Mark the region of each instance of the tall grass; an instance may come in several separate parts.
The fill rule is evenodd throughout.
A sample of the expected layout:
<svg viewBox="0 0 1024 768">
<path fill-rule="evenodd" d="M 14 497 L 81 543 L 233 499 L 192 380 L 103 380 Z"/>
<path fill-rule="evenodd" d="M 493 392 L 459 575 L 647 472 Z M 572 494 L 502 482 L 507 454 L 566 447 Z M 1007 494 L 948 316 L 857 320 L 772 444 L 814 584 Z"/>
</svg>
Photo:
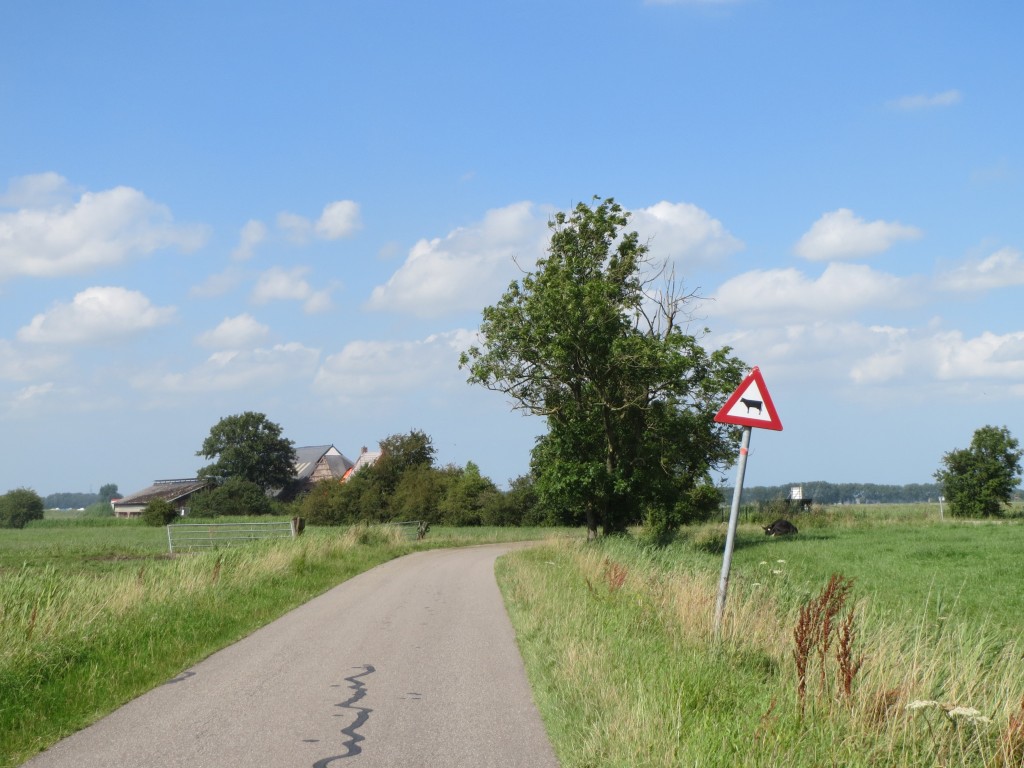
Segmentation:
<svg viewBox="0 0 1024 768">
<path fill-rule="evenodd" d="M 190 665 L 340 581 L 411 549 L 399 532 L 356 527 L 345 531 L 314 532 L 294 540 L 282 540 L 173 558 L 158 556 L 123 561 L 111 571 L 62 569 L 53 563 L 7 571 L 0 581 L 0 766 L 11 766 L 135 696 L 168 679 Z"/>
<path fill-rule="evenodd" d="M 821 655 L 813 645 L 803 697 L 795 654 L 801 610 L 827 586 L 828 570 L 802 574 L 803 584 L 789 574 L 794 555 L 761 560 L 732 586 L 721 638 L 711 632 L 718 577 L 705 555 L 691 545 L 654 553 L 627 539 L 590 546 L 567 542 L 513 554 L 499 562 L 499 574 L 537 699 L 563 766 L 1020 766 L 1024 755 L 1024 662 L 1017 636 L 1003 625 L 938 617 L 920 605 L 916 614 L 877 608 L 855 579 L 845 605 L 853 610 L 845 643 L 847 666 L 842 664 L 838 626 L 847 614 L 836 616 L 831 643 Z M 840 562 L 841 536 L 832 545 L 832 566 Z"/>
<path fill-rule="evenodd" d="M 342 581 L 387 560 L 417 549 L 539 538 L 551 529 L 432 529 L 424 541 L 410 541 L 395 527 L 309 528 L 302 537 L 177 556 L 168 555 L 166 531 L 128 520 L 84 520 L 33 524 L 22 530 L 0 530 L 0 768 L 16 765 L 58 739 L 86 725 L 134 697 L 171 678 L 189 666 Z"/>
</svg>

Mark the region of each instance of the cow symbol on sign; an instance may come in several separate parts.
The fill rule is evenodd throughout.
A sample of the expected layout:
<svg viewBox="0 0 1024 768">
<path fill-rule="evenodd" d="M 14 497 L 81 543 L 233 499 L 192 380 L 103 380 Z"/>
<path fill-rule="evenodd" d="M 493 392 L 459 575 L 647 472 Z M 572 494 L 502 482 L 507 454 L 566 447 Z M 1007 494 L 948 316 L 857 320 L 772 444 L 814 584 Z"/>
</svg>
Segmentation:
<svg viewBox="0 0 1024 768">
<path fill-rule="evenodd" d="M 748 415 L 752 409 L 756 409 L 757 413 L 761 415 L 763 402 L 759 400 L 749 399 L 740 397 L 740 402 L 746 407 Z"/>
</svg>

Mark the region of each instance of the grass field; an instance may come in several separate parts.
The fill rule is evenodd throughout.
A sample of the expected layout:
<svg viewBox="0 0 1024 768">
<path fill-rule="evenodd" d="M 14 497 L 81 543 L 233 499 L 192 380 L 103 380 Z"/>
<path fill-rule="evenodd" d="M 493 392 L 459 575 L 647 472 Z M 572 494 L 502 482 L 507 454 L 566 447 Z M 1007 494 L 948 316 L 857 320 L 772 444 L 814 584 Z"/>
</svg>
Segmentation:
<svg viewBox="0 0 1024 768">
<path fill-rule="evenodd" d="M 502 558 L 498 572 L 538 702 L 563 766 L 1015 766 L 1024 766 L 1024 660 L 1019 636 L 1024 617 L 1019 572 L 1024 533 L 1021 522 L 976 524 L 936 520 L 921 511 L 879 508 L 874 518 L 835 512 L 796 519 L 802 532 L 793 539 L 771 539 L 750 523 L 740 528 L 721 637 L 712 631 L 724 529 L 715 525 L 687 531 L 682 540 L 665 550 L 647 550 L 628 537 L 585 547 L 575 543 L 551 544 Z M 831 616 L 810 609 L 828 604 L 822 593 L 834 572 L 853 580 Z"/>
<path fill-rule="evenodd" d="M 801 533 L 793 539 L 768 539 L 751 520 L 741 525 L 733 565 L 727 613 L 720 638 L 711 632 L 725 526 L 687 528 L 672 547 L 649 550 L 628 536 L 586 545 L 577 531 L 433 528 L 426 542 L 410 542 L 394 531 L 362 528 L 310 530 L 300 538 L 170 558 L 164 530 L 121 521 L 54 519 L 0 535 L 0 768 L 7 768 L 346 578 L 413 549 L 523 539 L 557 538 L 499 561 L 499 576 L 539 706 L 563 766 L 1024 766 L 1024 657 L 1019 635 L 1024 616 L 1019 564 L 1024 541 L 1022 521 L 971 523 L 940 520 L 934 505 L 834 509 L 796 518 Z M 835 572 L 853 581 L 840 610 L 829 620 L 806 613 Z M 828 622 L 829 647 L 814 631 Z M 803 675 L 796 662 L 803 647 Z"/>
<path fill-rule="evenodd" d="M 70 734 L 314 596 L 372 566 L 417 549 L 539 537 L 551 531 L 511 529 L 433 529 L 425 542 L 409 542 L 400 531 L 384 528 L 310 529 L 301 537 L 175 557 L 168 556 L 166 531 L 127 521 L 43 521 L 20 530 L 0 530 L 0 767 L 14 766 L 65 735 Z"/>
</svg>

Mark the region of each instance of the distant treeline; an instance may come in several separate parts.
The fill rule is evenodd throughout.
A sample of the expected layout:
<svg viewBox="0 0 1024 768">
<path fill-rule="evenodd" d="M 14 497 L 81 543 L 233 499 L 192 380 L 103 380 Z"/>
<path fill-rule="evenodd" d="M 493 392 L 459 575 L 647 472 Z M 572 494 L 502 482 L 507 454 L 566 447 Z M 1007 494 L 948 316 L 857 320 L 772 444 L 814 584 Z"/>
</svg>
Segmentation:
<svg viewBox="0 0 1024 768">
<path fill-rule="evenodd" d="M 853 504 L 935 502 L 941 494 L 940 486 L 936 483 L 900 485 L 888 485 L 865 483 L 832 483 L 820 481 L 772 486 L 743 487 L 742 500 L 744 504 L 767 502 L 774 500 L 789 498 L 791 489 L 796 486 L 802 487 L 803 499 L 812 499 L 814 504 Z M 732 502 L 733 488 L 723 488 L 723 498 L 726 504 Z"/>
<path fill-rule="evenodd" d="M 45 509 L 78 509 L 87 507 L 95 503 L 101 499 L 98 493 L 91 493 L 61 492 L 48 495 L 43 500 Z"/>
</svg>

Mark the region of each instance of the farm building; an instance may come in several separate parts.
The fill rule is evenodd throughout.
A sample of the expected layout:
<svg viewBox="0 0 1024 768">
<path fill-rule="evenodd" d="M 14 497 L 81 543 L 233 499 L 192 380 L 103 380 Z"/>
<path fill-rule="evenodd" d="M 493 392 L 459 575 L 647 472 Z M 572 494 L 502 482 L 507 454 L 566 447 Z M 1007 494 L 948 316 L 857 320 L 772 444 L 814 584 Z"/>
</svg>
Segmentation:
<svg viewBox="0 0 1024 768">
<path fill-rule="evenodd" d="M 373 465 L 382 455 L 382 451 L 370 451 L 364 445 L 361 449 L 360 454 L 356 461 L 345 473 L 341 479 L 346 482 L 354 473 L 365 467 Z"/>
<path fill-rule="evenodd" d="M 278 496 L 286 495 L 290 497 L 305 491 L 313 484 L 326 480 L 340 480 L 353 468 L 353 462 L 346 457 L 333 445 L 296 447 L 295 475 L 290 487 L 279 492 Z"/>
<path fill-rule="evenodd" d="M 180 479 L 158 480 L 147 488 L 123 498 L 115 499 L 111 501 L 115 516 L 125 518 L 132 518 L 141 516 L 146 505 L 151 501 L 158 499 L 166 500 L 172 504 L 181 516 L 185 513 L 189 499 L 197 492 L 205 488 L 211 483 L 207 480 L 193 478 L 191 479 Z"/>
</svg>

